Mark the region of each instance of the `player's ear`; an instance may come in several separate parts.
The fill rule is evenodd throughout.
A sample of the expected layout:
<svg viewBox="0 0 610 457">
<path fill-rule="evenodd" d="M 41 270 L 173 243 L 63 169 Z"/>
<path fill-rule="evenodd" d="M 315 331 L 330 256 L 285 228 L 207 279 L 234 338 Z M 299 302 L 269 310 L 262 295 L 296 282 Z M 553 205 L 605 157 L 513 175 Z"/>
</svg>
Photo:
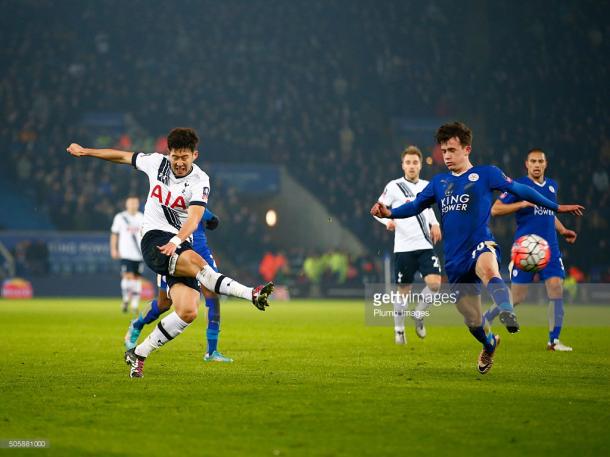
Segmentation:
<svg viewBox="0 0 610 457">
<path fill-rule="evenodd" d="M 193 160 L 195 160 L 198 158 L 198 154 L 199 156 L 198 150 L 195 150 L 193 153 Z"/>
<path fill-rule="evenodd" d="M 473 148 L 469 145 L 464 148 L 467 154 L 471 154 L 470 153 L 472 149 Z"/>
</svg>

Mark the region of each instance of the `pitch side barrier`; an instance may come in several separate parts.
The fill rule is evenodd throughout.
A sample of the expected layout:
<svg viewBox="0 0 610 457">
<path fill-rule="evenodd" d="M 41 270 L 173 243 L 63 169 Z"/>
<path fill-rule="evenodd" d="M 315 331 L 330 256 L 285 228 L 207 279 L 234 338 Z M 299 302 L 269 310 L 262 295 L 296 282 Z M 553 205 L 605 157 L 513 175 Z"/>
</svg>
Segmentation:
<svg viewBox="0 0 610 457">
<path fill-rule="evenodd" d="M 3 283 L 12 281 L 19 285 L 24 279 L 31 286 L 34 296 L 62 297 L 69 296 L 118 296 L 120 271 L 119 261 L 111 259 L 109 244 L 110 232 L 81 232 L 29 231 L 19 232 L 11 231 L 9 232 L 0 232 L 0 242 L 12 255 L 14 262 L 13 273 L 2 278 Z M 154 274 L 145 268 L 145 276 L 154 282 Z"/>
</svg>

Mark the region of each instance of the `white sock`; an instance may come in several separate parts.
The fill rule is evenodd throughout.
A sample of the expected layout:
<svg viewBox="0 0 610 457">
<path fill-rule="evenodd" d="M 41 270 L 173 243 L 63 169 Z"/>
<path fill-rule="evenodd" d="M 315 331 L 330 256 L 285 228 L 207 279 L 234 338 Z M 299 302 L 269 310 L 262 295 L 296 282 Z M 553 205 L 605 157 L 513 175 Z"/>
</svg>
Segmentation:
<svg viewBox="0 0 610 457">
<path fill-rule="evenodd" d="M 421 318 L 425 317 L 424 312 L 429 308 L 433 301 L 433 293 L 427 285 L 421 292 L 421 299 L 417 305 L 415 309 L 416 313 L 414 317 L 417 318 Z"/>
<path fill-rule="evenodd" d="M 183 332 L 189 324 L 182 320 L 175 311 L 161 320 L 145 340 L 136 347 L 135 354 L 142 357 L 148 357 L 149 354 L 177 336 Z"/>
<path fill-rule="evenodd" d="M 122 297 L 123 303 L 128 303 L 130 298 L 131 292 L 131 280 L 123 278 L 121 281 L 121 285 Z"/>
<path fill-rule="evenodd" d="M 136 280 L 132 280 L 132 287 L 131 304 L 131 308 L 133 311 L 137 311 L 139 307 L 139 303 L 140 299 L 142 284 L 140 279 L 134 279 Z"/>
<path fill-rule="evenodd" d="M 405 315 L 408 310 L 408 303 L 400 298 L 393 303 L 394 311 L 395 332 L 400 331 L 404 332 Z"/>
<path fill-rule="evenodd" d="M 234 280 L 226 276 L 216 272 L 207 264 L 196 276 L 197 280 L 205 287 L 209 290 L 222 294 L 242 298 L 248 300 L 252 300 L 252 293 L 253 289 L 245 286 Z"/>
</svg>

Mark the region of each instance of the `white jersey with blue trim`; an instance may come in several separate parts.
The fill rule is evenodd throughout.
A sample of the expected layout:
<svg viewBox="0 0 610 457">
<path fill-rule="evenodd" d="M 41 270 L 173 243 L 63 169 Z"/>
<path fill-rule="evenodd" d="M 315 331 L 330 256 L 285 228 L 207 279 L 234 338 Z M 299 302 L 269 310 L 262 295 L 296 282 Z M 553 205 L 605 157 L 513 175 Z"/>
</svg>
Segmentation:
<svg viewBox="0 0 610 457">
<path fill-rule="evenodd" d="M 115 215 L 111 228 L 111 233 L 118 235 L 118 249 L 120 258 L 126 260 L 139 261 L 143 261 L 140 245 L 142 228 L 144 215 L 139 211 L 132 215 L 128 211 L 123 211 Z"/>
<path fill-rule="evenodd" d="M 394 220 L 396 226 L 394 240 L 394 252 L 407 252 L 433 248 L 430 232 L 430 225 L 438 225 L 433 209 L 429 208 L 418 215 L 407 218 Z M 395 208 L 413 200 L 429 183 L 427 180 L 421 179 L 415 182 L 402 177 L 391 181 L 387 184 L 383 193 L 379 198 L 380 202 L 391 208 Z M 377 219 L 386 226 L 389 219 Z"/>
<path fill-rule="evenodd" d="M 144 220 L 142 228 L 142 236 L 149 231 L 156 230 L 177 234 L 188 216 L 188 206 L 193 205 L 206 206 L 210 191 L 210 181 L 208 175 L 194 163 L 191 172 L 183 177 L 176 177 L 171 169 L 170 163 L 166 156 L 158 153 L 147 154 L 135 153 L 132 158 L 132 165 L 137 169 L 146 173 L 149 179 L 150 187 L 144 210 Z"/>
</svg>

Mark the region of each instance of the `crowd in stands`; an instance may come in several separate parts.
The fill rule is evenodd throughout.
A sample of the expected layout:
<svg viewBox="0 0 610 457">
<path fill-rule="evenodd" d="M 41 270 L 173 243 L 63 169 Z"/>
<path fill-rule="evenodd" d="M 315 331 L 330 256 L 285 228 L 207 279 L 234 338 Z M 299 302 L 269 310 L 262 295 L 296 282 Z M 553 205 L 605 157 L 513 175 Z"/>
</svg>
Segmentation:
<svg viewBox="0 0 610 457">
<path fill-rule="evenodd" d="M 200 131 L 203 163 L 225 161 L 281 164 L 327 206 L 333 215 L 361 239 L 373 255 L 392 249 L 392 235 L 368 216 L 368 210 L 387 182 L 399 176 L 400 145 L 392 121 L 397 118 L 463 119 L 474 128 L 474 162 L 496 164 L 515 177 L 521 174 L 525 152 L 534 145 L 548 151 L 549 175 L 559 182 L 561 201 L 585 204 L 588 212 L 583 220 L 566 219 L 566 223 L 581 232 L 577 247 L 566 250 L 566 259 L 593 275 L 607 271 L 610 144 L 609 76 L 610 30 L 604 18 L 609 14 L 607 3 L 588 3 L 585 9 L 569 2 L 552 9 L 541 3 L 518 9 L 509 4 L 478 5 L 476 12 L 444 0 L 375 2 L 366 0 L 250 1 L 223 2 L 207 1 L 156 2 L 108 0 L 102 8 L 94 2 L 80 4 L 5 0 L 11 13 L 0 18 L 4 33 L 0 80 L 0 137 L 5 178 L 38 205 L 37 211 L 47 214 L 55 227 L 62 230 L 106 230 L 128 194 L 145 195 L 146 176 L 101 161 L 70 159 L 64 149 L 71 142 L 147 150 L 162 150 L 164 134 L 175 125 L 191 125 Z M 228 259 L 253 272 L 266 251 L 279 251 L 259 215 L 229 183 L 214 183 L 211 205 L 221 218 L 223 229 L 212 235 Z M 126 120 L 120 129 L 84 121 L 88 113 L 122 113 Z M 510 246 L 512 225 L 500 220 L 491 222 L 503 246 Z M 428 178 L 443 168 L 437 157 L 421 174 Z M 294 255 L 305 261 L 312 253 L 285 253 L 288 260 Z M 433 156 L 431 142 L 419 145 L 427 156 Z M 332 273 L 339 280 L 350 277 L 349 267 L 345 273 Z"/>
</svg>

